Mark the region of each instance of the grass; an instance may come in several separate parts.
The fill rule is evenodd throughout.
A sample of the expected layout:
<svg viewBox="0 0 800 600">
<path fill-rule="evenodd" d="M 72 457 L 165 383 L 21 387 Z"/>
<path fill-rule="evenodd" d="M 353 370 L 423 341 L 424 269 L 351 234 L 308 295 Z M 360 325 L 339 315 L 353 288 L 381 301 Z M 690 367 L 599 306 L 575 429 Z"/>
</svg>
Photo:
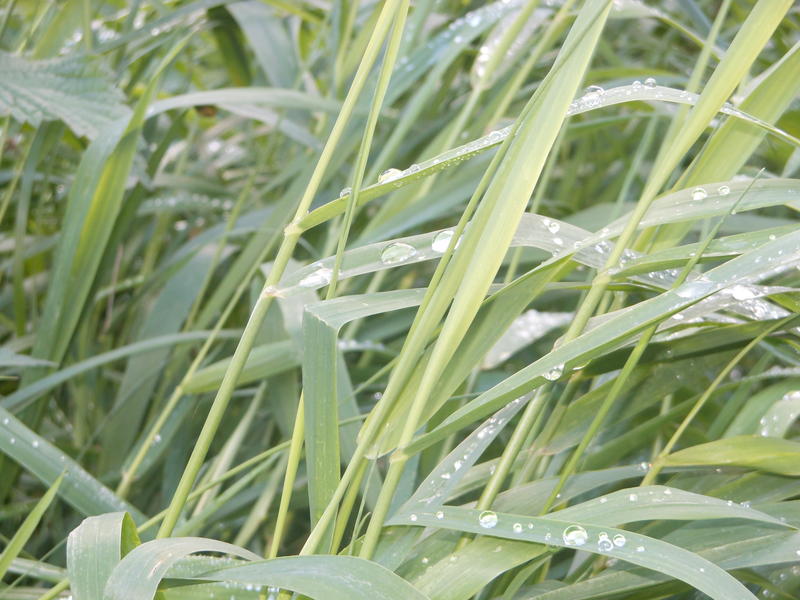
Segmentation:
<svg viewBox="0 0 800 600">
<path fill-rule="evenodd" d="M 798 353 L 800 161 L 800 14 L 790 0 L 497 2 L 317 1 L 36 3 L 14 0 L 0 8 L 0 207 L 2 266 L 0 380 L 0 597 L 9 599 L 288 598 L 433 600 L 711 599 L 794 598 L 800 593 L 800 357 Z"/>
</svg>

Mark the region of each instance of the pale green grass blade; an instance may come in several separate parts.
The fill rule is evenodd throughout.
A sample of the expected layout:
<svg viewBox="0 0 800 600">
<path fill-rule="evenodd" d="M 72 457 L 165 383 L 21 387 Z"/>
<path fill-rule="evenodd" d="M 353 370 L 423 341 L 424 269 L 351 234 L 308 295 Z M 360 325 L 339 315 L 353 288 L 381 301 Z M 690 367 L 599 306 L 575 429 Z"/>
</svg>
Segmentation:
<svg viewBox="0 0 800 600">
<path fill-rule="evenodd" d="M 665 458 L 665 464 L 672 466 L 721 465 L 737 466 L 796 477 L 800 472 L 800 443 L 773 437 L 755 436 L 736 436 L 686 448 L 673 453 Z"/>
<path fill-rule="evenodd" d="M 62 476 L 64 480 L 58 488 L 58 494 L 80 513 L 86 516 L 121 510 L 130 512 L 136 520 L 143 520 L 141 513 L 120 499 L 116 495 L 57 447 L 32 431 L 4 408 L 0 408 L 0 451 L 15 461 L 48 487 Z"/>
<path fill-rule="evenodd" d="M 744 586 L 718 566 L 698 555 L 663 541 L 639 534 L 604 526 L 600 527 L 577 521 L 563 521 L 548 517 L 534 517 L 469 509 L 448 507 L 441 510 L 441 519 L 438 512 L 421 511 L 396 517 L 390 521 L 395 524 L 411 524 L 440 527 L 516 541 L 524 541 L 567 548 L 576 548 L 593 553 L 612 557 L 665 574 L 685 582 L 717 600 L 750 599 L 756 598 Z"/>
<path fill-rule="evenodd" d="M 426 600 L 427 597 L 397 575 L 373 562 L 348 556 L 306 556 L 281 558 L 224 569 L 202 575 L 197 579 L 235 582 L 254 585 L 268 585 L 291 590 L 318 600 Z"/>
<path fill-rule="evenodd" d="M 48 490 L 36 504 L 20 526 L 14 535 L 8 542 L 0 556 L 0 579 L 4 576 L 13 562 L 18 556 L 34 532 L 45 513 L 56 496 L 59 487 L 63 480 L 63 476 L 59 476 L 53 483 Z"/>
<path fill-rule="evenodd" d="M 110 574 L 122 558 L 140 543 L 133 521 L 126 512 L 104 514 L 86 519 L 70 533 L 67 543 L 67 565 L 70 587 L 73 597 L 77 600 L 99 600 L 103 598 L 103 591 Z"/>
</svg>

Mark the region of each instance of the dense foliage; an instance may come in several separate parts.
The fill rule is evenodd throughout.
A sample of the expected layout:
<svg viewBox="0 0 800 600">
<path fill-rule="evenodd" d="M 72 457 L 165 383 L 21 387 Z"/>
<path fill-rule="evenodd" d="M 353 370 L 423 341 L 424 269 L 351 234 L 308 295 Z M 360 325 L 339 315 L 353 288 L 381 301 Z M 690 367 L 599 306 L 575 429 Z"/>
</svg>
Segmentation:
<svg viewBox="0 0 800 600">
<path fill-rule="evenodd" d="M 717 599 L 796 598 L 800 592 L 800 302 L 800 101 L 800 10 L 789 0 L 495 0 L 63 0 L 6 0 L 0 8 L 0 375 L 0 598 L 106 599 L 282 598 L 421 600 Z"/>
</svg>

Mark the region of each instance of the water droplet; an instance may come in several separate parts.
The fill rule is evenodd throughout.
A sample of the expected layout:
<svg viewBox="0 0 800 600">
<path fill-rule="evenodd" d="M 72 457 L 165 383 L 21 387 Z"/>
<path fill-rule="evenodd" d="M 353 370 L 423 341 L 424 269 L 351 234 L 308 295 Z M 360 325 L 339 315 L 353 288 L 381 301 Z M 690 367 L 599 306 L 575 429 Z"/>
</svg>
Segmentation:
<svg viewBox="0 0 800 600">
<path fill-rule="evenodd" d="M 328 268 L 320 266 L 317 270 L 305 276 L 298 284 L 301 287 L 316 288 L 330 283 L 332 275 L 332 270 Z"/>
<path fill-rule="evenodd" d="M 494 528 L 498 522 L 498 517 L 496 513 L 492 511 L 484 511 L 480 513 L 478 520 L 481 527 L 488 529 Z"/>
<path fill-rule="evenodd" d="M 772 241 L 776 240 L 777 238 L 775 234 L 770 234 L 768 237 L 769 240 Z"/>
<path fill-rule="evenodd" d="M 516 533 L 520 533 L 523 531 L 523 527 L 521 523 L 514 523 L 512 527 L 514 532 Z"/>
<path fill-rule="evenodd" d="M 614 549 L 614 545 L 613 544 L 607 533 L 603 532 L 599 534 L 597 546 L 599 551 L 604 552 L 608 552 Z"/>
<path fill-rule="evenodd" d="M 756 297 L 755 293 L 749 286 L 741 285 L 735 285 L 730 289 L 730 293 L 733 298 L 740 301 L 751 299 Z"/>
<path fill-rule="evenodd" d="M 383 249 L 381 253 L 381 261 L 385 264 L 396 264 L 401 263 L 413 257 L 417 252 L 415 248 L 408 244 L 400 242 L 396 242 L 390 244 Z"/>
<path fill-rule="evenodd" d="M 38 448 L 40 444 L 41 443 L 37 440 L 33 440 L 32 443 L 32 445 L 34 448 Z"/>
<path fill-rule="evenodd" d="M 657 83 L 655 78 L 651 77 L 647 77 L 644 82 L 644 86 L 648 88 L 655 88 Z"/>
<path fill-rule="evenodd" d="M 378 179 L 378 183 L 382 184 L 390 182 L 397 179 L 403 175 L 402 171 L 395 168 L 391 168 L 386 170 L 381 173 Z"/>
<path fill-rule="evenodd" d="M 726 185 L 721 185 L 717 190 L 718 194 L 722 196 L 727 195 L 730 193 L 730 187 Z"/>
<path fill-rule="evenodd" d="M 557 233 L 560 229 L 560 224 L 545 217 L 542 222 L 548 230 L 549 232 L 553 234 Z"/>
<path fill-rule="evenodd" d="M 544 374 L 545 379 L 550 381 L 554 381 L 558 379 L 562 376 L 564 368 L 563 364 L 559 365 L 556 365 Z"/>
<path fill-rule="evenodd" d="M 346 187 L 341 190 L 339 194 L 339 198 L 342 198 L 351 194 L 352 192 L 352 188 L 350 187 Z"/>
<path fill-rule="evenodd" d="M 436 517 L 436 518 L 440 520 L 444 518 L 444 514 L 443 511 L 439 510 L 441 511 L 437 511 L 435 515 Z"/>
<path fill-rule="evenodd" d="M 638 495 L 634 493 L 630 493 L 632 494 L 629 494 L 628 498 L 630 502 L 636 502 L 638 499 Z"/>
<path fill-rule="evenodd" d="M 454 230 L 443 230 L 436 234 L 432 242 L 431 247 L 434 252 L 442 253 L 446 251 L 454 234 Z M 457 244 L 460 243 L 460 239 Z"/>
<path fill-rule="evenodd" d="M 623 547 L 626 543 L 627 540 L 623 534 L 617 534 L 612 538 L 613 544 L 617 547 Z"/>
<path fill-rule="evenodd" d="M 644 546 L 640 546 L 642 545 L 638 546 L 637 545 L 636 551 L 639 552 L 644 552 L 645 550 Z"/>
<path fill-rule="evenodd" d="M 603 504 L 607 503 L 608 499 L 605 497 L 601 497 L 599 500 L 600 503 Z"/>
<path fill-rule="evenodd" d="M 707 193 L 705 189 L 701 187 L 696 187 L 692 193 L 692 200 L 699 201 L 704 199 L 707 197 Z"/>
<path fill-rule="evenodd" d="M 9 424 L 9 419 L 8 417 L 4 417 L 2 422 L 4 426 Z"/>
<path fill-rule="evenodd" d="M 563 532 L 562 536 L 565 544 L 569 546 L 581 546 L 585 544 L 588 538 L 587 531 L 581 526 L 577 525 L 573 525 L 566 528 Z"/>
<path fill-rule="evenodd" d="M 672 490 L 670 489 L 665 489 L 664 491 L 664 495 L 672 495 Z"/>
<path fill-rule="evenodd" d="M 643 472 L 645 472 L 649 471 L 649 470 L 652 465 L 648 462 L 644 461 L 639 464 L 639 470 Z"/>
<path fill-rule="evenodd" d="M 631 84 L 633 89 L 639 91 L 642 86 L 642 85 L 641 81 L 637 80 L 636 80 Z"/>
<path fill-rule="evenodd" d="M 429 559 L 427 557 L 423 557 L 421 560 L 422 564 L 427 564 L 429 563 Z"/>
<path fill-rule="evenodd" d="M 10 444 L 14 445 L 16 443 L 16 439 L 13 437 L 12 436 L 9 440 Z"/>
<path fill-rule="evenodd" d="M 418 518 L 417 515 L 412 513 L 409 516 L 410 521 L 415 522 L 416 522 Z"/>
</svg>

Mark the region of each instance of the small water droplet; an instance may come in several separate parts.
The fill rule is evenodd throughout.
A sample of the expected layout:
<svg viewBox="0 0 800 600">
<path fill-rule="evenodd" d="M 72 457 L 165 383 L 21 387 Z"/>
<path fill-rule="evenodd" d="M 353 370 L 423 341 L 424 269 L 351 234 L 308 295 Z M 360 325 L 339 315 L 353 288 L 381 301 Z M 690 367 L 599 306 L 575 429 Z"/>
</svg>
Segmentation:
<svg viewBox="0 0 800 600">
<path fill-rule="evenodd" d="M 634 90 L 638 90 L 641 89 L 642 85 L 641 81 L 637 80 L 635 80 L 631 85 Z"/>
<path fill-rule="evenodd" d="M 553 234 L 557 233 L 560 229 L 560 224 L 550 219 L 545 218 L 542 222 L 548 230 L 549 232 Z"/>
<path fill-rule="evenodd" d="M 382 184 L 390 182 L 397 179 L 403 175 L 402 171 L 396 168 L 391 168 L 386 170 L 381 173 L 378 179 L 378 183 Z"/>
<path fill-rule="evenodd" d="M 10 444 L 14 445 L 16 443 L 16 439 L 13 437 L 12 436 L 9 440 Z"/>
<path fill-rule="evenodd" d="M 444 514 L 443 511 L 440 510 L 435 513 L 436 518 L 440 520 L 444 518 Z"/>
<path fill-rule="evenodd" d="M 730 192 L 730 187 L 726 185 L 722 185 L 721 187 L 720 185 L 717 191 L 720 196 L 728 195 Z"/>
<path fill-rule="evenodd" d="M 637 545 L 636 551 L 639 552 L 644 552 L 645 550 L 644 546 L 640 546 L 642 545 L 638 546 Z"/>
<path fill-rule="evenodd" d="M 756 297 L 755 293 L 749 286 L 741 285 L 735 285 L 730 289 L 730 293 L 733 298 L 740 301 L 751 299 Z"/>
<path fill-rule="evenodd" d="M 606 497 L 602 497 L 599 499 L 599 503 L 603 504 L 607 503 L 608 499 Z"/>
<path fill-rule="evenodd" d="M 657 83 L 655 78 L 651 77 L 647 77 L 644 82 L 644 86 L 648 88 L 655 88 Z"/>
<path fill-rule="evenodd" d="M 9 419 L 8 417 L 4 417 L 2 421 L 3 425 L 8 425 L 9 423 Z"/>
<path fill-rule="evenodd" d="M 776 240 L 777 238 L 778 237 L 774 234 L 770 234 L 768 237 L 769 240 L 772 241 Z"/>
<path fill-rule="evenodd" d="M 396 264 L 404 262 L 416 255 L 417 251 L 413 246 L 402 242 L 396 242 L 390 244 L 383 249 L 381 253 L 381 261 L 385 264 Z"/>
<path fill-rule="evenodd" d="M 627 540 L 623 534 L 617 534 L 612 538 L 613 544 L 617 547 L 623 547 L 626 543 Z"/>
<path fill-rule="evenodd" d="M 701 187 L 696 187 L 692 193 L 692 200 L 699 201 L 704 199 L 707 197 L 707 193 L 705 189 Z"/>
<path fill-rule="evenodd" d="M 603 532 L 599 534 L 597 546 L 599 551 L 604 552 L 608 552 L 614 549 L 614 546 L 612 542 L 607 533 Z"/>
<path fill-rule="evenodd" d="M 630 493 L 632 494 L 629 494 L 628 498 L 630 502 L 636 502 L 638 499 L 638 495 L 634 493 Z"/>
<path fill-rule="evenodd" d="M 409 516 L 410 521 L 415 522 L 419 519 L 418 518 L 417 515 L 412 513 Z"/>
<path fill-rule="evenodd" d="M 421 560 L 422 564 L 427 564 L 429 563 L 429 559 L 427 557 L 423 557 Z"/>
<path fill-rule="evenodd" d="M 32 445 L 34 448 L 38 448 L 40 444 L 41 443 L 37 440 L 33 440 L 32 443 Z"/>
<path fill-rule="evenodd" d="M 481 527 L 488 529 L 494 528 L 498 522 L 498 517 L 496 513 L 492 511 L 484 511 L 480 513 L 478 520 Z"/>
<path fill-rule="evenodd" d="M 566 528 L 563 532 L 562 536 L 565 544 L 569 546 L 581 546 L 585 544 L 588 538 L 587 531 L 581 526 L 577 525 L 573 525 Z"/>
<path fill-rule="evenodd" d="M 351 194 L 352 192 L 352 188 L 350 187 L 346 187 L 341 190 L 339 194 L 339 198 L 342 198 L 347 196 Z"/>
<path fill-rule="evenodd" d="M 558 379 L 562 376 L 564 368 L 563 364 L 559 365 L 556 365 L 544 374 L 545 379 L 550 381 L 554 381 Z"/>
<path fill-rule="evenodd" d="M 512 527 L 514 532 L 516 533 L 520 533 L 523 531 L 523 527 L 521 523 L 514 523 Z"/>
</svg>

